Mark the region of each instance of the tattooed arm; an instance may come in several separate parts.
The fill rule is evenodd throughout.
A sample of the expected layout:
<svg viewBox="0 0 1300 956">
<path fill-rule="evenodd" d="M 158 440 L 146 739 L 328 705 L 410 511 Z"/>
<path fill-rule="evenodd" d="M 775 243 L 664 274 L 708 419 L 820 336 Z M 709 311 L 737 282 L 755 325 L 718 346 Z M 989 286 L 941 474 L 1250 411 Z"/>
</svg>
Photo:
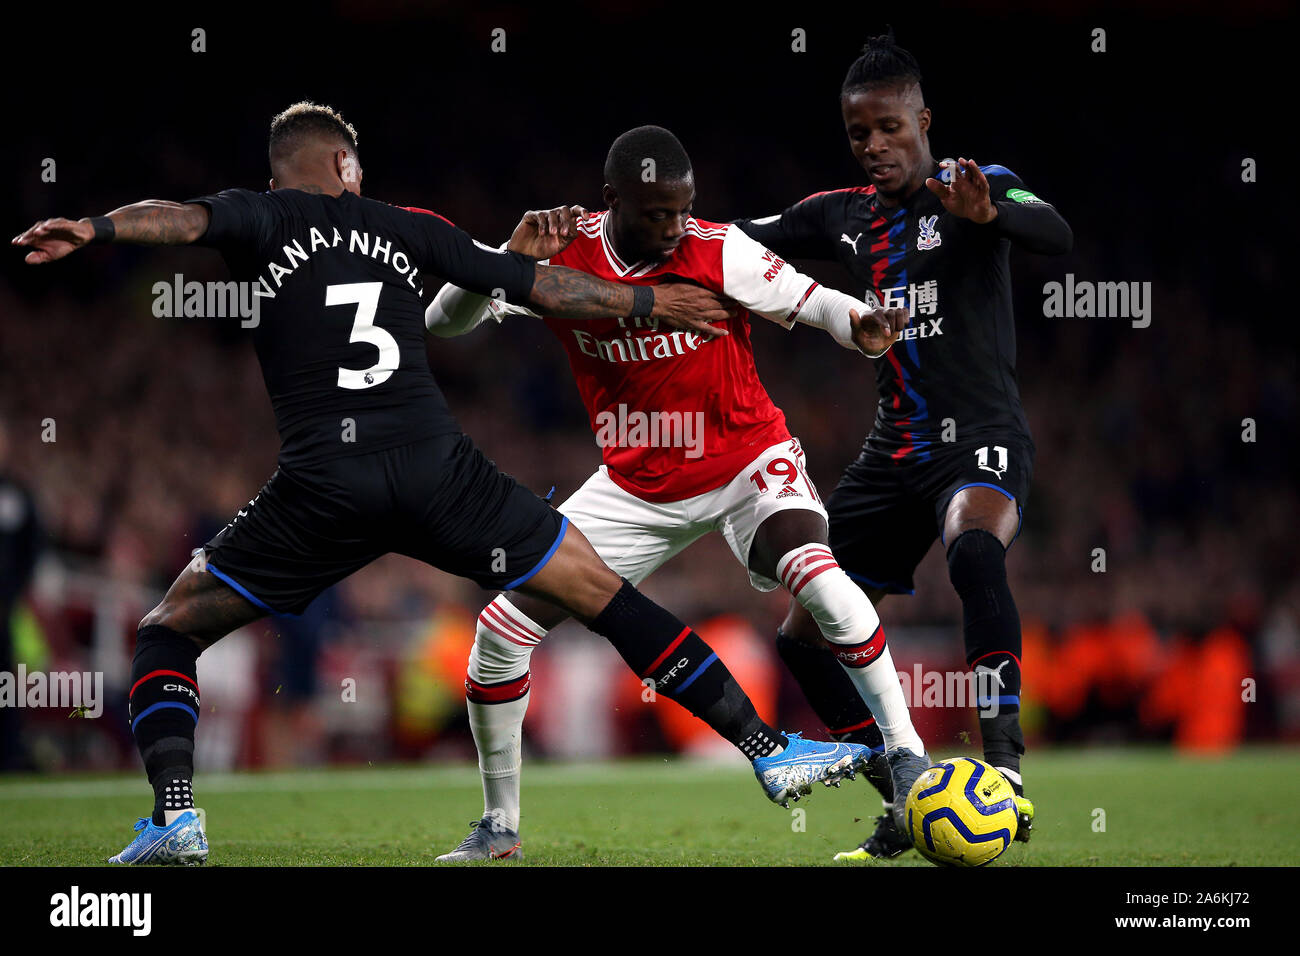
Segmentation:
<svg viewBox="0 0 1300 956">
<path fill-rule="evenodd" d="M 670 327 L 691 331 L 707 339 L 727 334 L 727 330 L 709 323 L 727 319 L 731 313 L 720 297 L 700 287 L 681 283 L 661 283 L 651 290 L 606 281 L 571 268 L 538 264 L 532 256 L 510 249 L 495 249 L 475 241 L 468 233 L 439 216 L 407 208 L 412 245 L 427 271 L 442 276 L 460 289 L 531 308 L 536 314 L 565 319 L 593 319 L 627 317 L 636 309 L 637 292 L 653 294 L 648 321 L 661 322 Z"/>
<path fill-rule="evenodd" d="M 537 265 L 530 291 L 524 300 L 530 309 L 503 300 L 495 304 L 490 296 L 474 293 L 450 282 L 442 288 L 426 311 L 425 320 L 429 331 L 442 337 L 461 335 L 475 328 L 491 314 L 499 321 L 507 314 L 544 315 L 570 319 L 596 319 L 627 315 L 632 310 L 634 299 L 633 287 L 614 284 L 571 268 Z M 702 287 L 685 284 L 662 284 L 656 287 L 650 322 L 699 334 L 706 340 L 730 334 L 725 328 L 709 323 L 727 320 L 734 312 L 722 299 Z"/>
<path fill-rule="evenodd" d="M 122 207 L 108 214 L 115 227 L 115 241 L 149 245 L 180 245 L 192 243 L 203 237 L 207 230 L 211 216 L 209 209 L 204 205 L 196 203 L 178 203 L 160 200 L 148 200 L 128 206 Z"/>
<path fill-rule="evenodd" d="M 147 200 L 120 208 L 108 214 L 114 228 L 113 241 L 149 245 L 180 245 L 192 243 L 205 236 L 210 220 L 210 212 L 206 206 L 195 203 L 178 203 L 160 200 Z M 39 222 L 12 240 L 12 245 L 31 247 L 25 259 L 28 264 L 41 264 L 57 260 L 86 245 L 94 238 L 95 230 L 91 218 L 76 220 L 55 218 Z"/>
<path fill-rule="evenodd" d="M 627 315 L 633 307 L 633 287 L 611 283 L 579 271 L 563 267 L 538 265 L 527 304 L 539 313 L 562 318 L 584 319 Z M 684 283 L 666 283 L 656 286 L 651 318 L 659 320 L 671 327 L 695 332 L 709 339 L 728 334 L 725 329 L 709 324 L 729 319 L 734 311 L 722 298 L 701 287 Z"/>
<path fill-rule="evenodd" d="M 529 295 L 524 299 L 532 309 L 469 291 L 449 282 L 442 288 L 425 312 L 426 326 L 430 332 L 441 337 L 457 336 L 469 332 L 491 316 L 499 322 L 507 315 L 544 315 L 572 319 L 596 319 L 627 314 L 633 305 L 633 287 L 613 284 L 573 269 L 538 265 Z M 701 287 L 683 284 L 663 284 L 658 286 L 650 320 L 652 327 L 660 322 L 668 327 L 694 332 L 707 340 L 728 334 L 727 329 L 709 323 L 731 317 L 732 310 L 717 296 Z"/>
<path fill-rule="evenodd" d="M 634 304 L 634 291 L 632 286 L 617 285 L 597 279 L 590 275 L 570 268 L 539 265 L 536 269 L 533 285 L 525 302 L 538 313 L 573 319 L 625 316 L 631 312 Z"/>
</svg>

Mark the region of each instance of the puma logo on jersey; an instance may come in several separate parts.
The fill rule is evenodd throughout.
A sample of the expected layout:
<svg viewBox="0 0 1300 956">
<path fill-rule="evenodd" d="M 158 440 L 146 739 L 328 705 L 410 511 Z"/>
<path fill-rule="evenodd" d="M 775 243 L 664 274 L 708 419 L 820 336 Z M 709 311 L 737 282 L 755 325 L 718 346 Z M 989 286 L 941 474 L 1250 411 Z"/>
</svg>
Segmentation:
<svg viewBox="0 0 1300 956">
<path fill-rule="evenodd" d="M 850 240 L 846 233 L 842 233 L 841 237 L 841 241 L 849 245 L 853 248 L 855 255 L 858 253 L 856 246 L 862 235 L 860 231 L 857 236 Z"/>
<path fill-rule="evenodd" d="M 976 450 L 977 464 L 979 469 L 991 472 L 1000 480 L 1008 467 L 1008 452 L 1005 446 L 992 446 L 992 450 L 996 454 L 997 460 L 996 466 L 990 466 L 989 461 L 990 446 L 984 446 Z"/>
</svg>

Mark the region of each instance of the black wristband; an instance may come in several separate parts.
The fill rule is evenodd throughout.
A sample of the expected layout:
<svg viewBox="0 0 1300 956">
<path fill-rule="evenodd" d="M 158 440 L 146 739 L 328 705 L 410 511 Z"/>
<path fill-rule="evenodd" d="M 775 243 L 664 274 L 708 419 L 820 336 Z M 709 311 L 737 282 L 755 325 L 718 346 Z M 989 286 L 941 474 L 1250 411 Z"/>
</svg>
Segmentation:
<svg viewBox="0 0 1300 956">
<path fill-rule="evenodd" d="M 628 318 L 634 318 L 648 317 L 652 314 L 655 299 L 653 286 L 633 286 L 634 298 L 633 306 Z"/>
<path fill-rule="evenodd" d="M 115 236 L 115 226 L 112 220 L 108 216 L 90 217 L 90 222 L 94 229 L 94 235 L 90 243 L 98 244 L 111 242 Z"/>
</svg>

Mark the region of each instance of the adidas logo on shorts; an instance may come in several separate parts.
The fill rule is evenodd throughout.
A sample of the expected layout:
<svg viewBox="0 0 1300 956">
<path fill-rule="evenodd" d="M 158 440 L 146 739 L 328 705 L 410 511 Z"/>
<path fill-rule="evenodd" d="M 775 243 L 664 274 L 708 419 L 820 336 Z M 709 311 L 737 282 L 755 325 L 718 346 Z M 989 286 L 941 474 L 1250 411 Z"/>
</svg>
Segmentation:
<svg viewBox="0 0 1300 956">
<path fill-rule="evenodd" d="M 776 496 L 777 499 L 793 496 L 802 496 L 801 493 L 792 486 L 785 486 Z"/>
</svg>

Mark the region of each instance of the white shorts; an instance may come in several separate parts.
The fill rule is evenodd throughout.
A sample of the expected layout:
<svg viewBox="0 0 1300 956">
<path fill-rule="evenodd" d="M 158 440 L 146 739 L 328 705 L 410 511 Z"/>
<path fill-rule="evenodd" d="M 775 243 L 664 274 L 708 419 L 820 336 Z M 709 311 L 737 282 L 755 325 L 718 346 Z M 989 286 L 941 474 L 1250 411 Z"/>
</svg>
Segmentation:
<svg viewBox="0 0 1300 956">
<path fill-rule="evenodd" d="M 633 495 L 611 480 L 604 465 L 558 508 L 589 540 L 597 553 L 609 567 L 636 586 L 672 557 L 704 535 L 715 530 L 721 532 L 737 560 L 748 570 L 748 555 L 759 525 L 769 516 L 780 511 L 796 509 L 813 511 L 826 519 L 826 511 L 805 468 L 803 453 L 796 438 L 771 446 L 743 468 L 731 482 L 712 491 L 681 501 L 664 503 L 648 502 Z M 761 592 L 779 588 L 779 582 L 750 570 L 750 583 Z"/>
</svg>

